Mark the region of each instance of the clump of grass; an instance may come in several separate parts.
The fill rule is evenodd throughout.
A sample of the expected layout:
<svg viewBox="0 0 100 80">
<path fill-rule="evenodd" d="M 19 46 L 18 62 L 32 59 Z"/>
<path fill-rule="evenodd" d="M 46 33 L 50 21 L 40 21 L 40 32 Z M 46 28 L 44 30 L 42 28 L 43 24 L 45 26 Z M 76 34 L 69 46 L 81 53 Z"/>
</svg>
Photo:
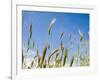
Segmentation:
<svg viewBox="0 0 100 80">
<path fill-rule="evenodd" d="M 90 65 L 89 61 L 90 63 L 89 59 L 89 55 L 83 55 L 81 56 L 80 57 L 80 66 L 89 66 Z"/>
</svg>

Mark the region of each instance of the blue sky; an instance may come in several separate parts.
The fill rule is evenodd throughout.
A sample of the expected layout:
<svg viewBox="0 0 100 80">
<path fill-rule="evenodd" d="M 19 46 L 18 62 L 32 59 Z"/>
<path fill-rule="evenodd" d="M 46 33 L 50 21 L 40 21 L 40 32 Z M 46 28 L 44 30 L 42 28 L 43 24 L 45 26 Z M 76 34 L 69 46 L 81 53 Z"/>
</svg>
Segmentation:
<svg viewBox="0 0 100 80">
<path fill-rule="evenodd" d="M 22 11 L 22 15 L 24 19 L 23 20 L 22 32 L 23 34 L 22 36 L 23 40 L 22 42 L 26 44 L 26 48 L 27 47 L 27 43 L 29 36 L 29 27 L 31 23 L 32 25 L 32 29 L 33 33 L 32 34 L 32 38 L 35 43 L 35 48 L 37 47 L 39 49 L 39 53 L 42 53 L 43 51 L 43 49 L 46 43 L 49 42 L 51 46 L 51 52 L 54 48 L 58 48 L 60 43 L 60 39 L 59 39 L 61 31 L 62 32 L 64 32 L 64 34 L 62 38 L 62 39 L 64 46 L 65 47 L 69 47 L 69 42 L 70 44 L 69 38 L 69 34 L 72 34 L 72 41 L 74 46 L 72 51 L 69 52 L 72 53 L 76 50 L 79 43 L 79 35 L 78 31 L 80 30 L 83 34 L 85 40 L 89 40 L 88 34 L 89 30 L 89 14 L 77 13 L 71 13 L 55 12 L 44 12 L 28 11 Z M 52 35 L 48 36 L 48 28 L 50 23 L 55 17 L 56 19 L 56 20 L 51 30 L 51 34 Z"/>
</svg>

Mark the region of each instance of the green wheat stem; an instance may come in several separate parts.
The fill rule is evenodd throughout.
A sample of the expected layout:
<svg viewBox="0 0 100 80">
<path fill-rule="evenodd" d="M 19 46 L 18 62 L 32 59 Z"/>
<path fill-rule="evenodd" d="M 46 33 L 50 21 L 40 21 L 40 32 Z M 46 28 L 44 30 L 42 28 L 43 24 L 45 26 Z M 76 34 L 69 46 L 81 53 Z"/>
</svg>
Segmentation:
<svg viewBox="0 0 100 80">
<path fill-rule="evenodd" d="M 63 66 L 65 66 L 67 57 L 68 57 L 68 48 L 66 48 L 65 51 L 63 61 Z"/>
<path fill-rule="evenodd" d="M 74 56 L 73 56 L 70 63 L 70 67 L 72 67 L 74 60 Z"/>
<path fill-rule="evenodd" d="M 44 47 L 43 54 L 41 60 L 40 68 L 41 66 L 42 68 L 42 66 L 44 62 L 47 50 L 47 47 Z"/>
</svg>

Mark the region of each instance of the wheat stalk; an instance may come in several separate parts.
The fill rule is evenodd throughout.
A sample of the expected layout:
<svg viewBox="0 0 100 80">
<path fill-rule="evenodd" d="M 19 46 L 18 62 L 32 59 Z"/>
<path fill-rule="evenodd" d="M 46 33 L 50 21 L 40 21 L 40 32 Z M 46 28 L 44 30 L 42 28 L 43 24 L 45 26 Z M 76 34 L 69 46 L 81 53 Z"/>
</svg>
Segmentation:
<svg viewBox="0 0 100 80">
<path fill-rule="evenodd" d="M 66 48 L 65 51 L 63 61 L 63 66 L 65 66 L 67 57 L 68 57 L 68 48 Z"/>
<path fill-rule="evenodd" d="M 83 35 L 81 31 L 79 30 L 80 42 L 83 40 Z"/>
<path fill-rule="evenodd" d="M 73 56 L 70 63 L 70 67 L 72 67 L 74 60 L 74 56 Z"/>
<path fill-rule="evenodd" d="M 32 36 L 32 24 L 30 24 L 30 40 Z"/>
<path fill-rule="evenodd" d="M 61 39 L 64 33 L 63 31 L 61 34 L 60 32 L 60 39 Z"/>
<path fill-rule="evenodd" d="M 53 26 L 56 20 L 56 18 L 53 18 L 55 19 L 51 19 L 53 20 L 51 21 L 49 26 L 48 29 L 48 33 L 50 36 L 51 29 Z"/>
<path fill-rule="evenodd" d="M 44 47 L 43 54 L 41 60 L 40 68 L 41 66 L 42 68 L 42 66 L 44 62 L 47 50 L 47 47 Z"/>
</svg>

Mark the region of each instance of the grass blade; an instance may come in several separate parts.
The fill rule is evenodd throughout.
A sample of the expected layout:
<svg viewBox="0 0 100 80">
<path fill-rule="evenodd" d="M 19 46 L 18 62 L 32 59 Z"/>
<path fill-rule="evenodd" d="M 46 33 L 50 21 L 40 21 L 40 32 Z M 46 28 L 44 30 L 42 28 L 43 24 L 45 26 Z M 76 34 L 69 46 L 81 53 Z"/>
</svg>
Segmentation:
<svg viewBox="0 0 100 80">
<path fill-rule="evenodd" d="M 59 49 L 54 49 L 54 50 L 50 56 L 49 54 L 48 61 L 48 65 L 50 61 L 50 60 L 53 55 L 59 51 Z"/>
<path fill-rule="evenodd" d="M 67 57 L 68 57 L 68 48 L 66 48 L 64 55 L 63 62 L 63 66 L 65 66 Z"/>
<path fill-rule="evenodd" d="M 63 31 L 60 35 L 60 39 L 61 39 L 64 33 Z"/>
<path fill-rule="evenodd" d="M 70 63 L 70 67 L 72 67 L 74 60 L 74 56 L 73 56 Z"/>
<path fill-rule="evenodd" d="M 47 47 L 44 47 L 43 53 L 41 61 L 41 66 L 39 67 L 42 67 L 42 65 L 44 62 L 47 50 Z"/>
<path fill-rule="evenodd" d="M 83 35 L 81 31 L 79 30 L 80 42 L 83 40 Z"/>
<path fill-rule="evenodd" d="M 24 59 L 23 50 L 22 51 L 22 69 L 23 67 Z"/>
<path fill-rule="evenodd" d="M 32 36 L 32 23 L 30 26 L 30 40 Z"/>
</svg>

